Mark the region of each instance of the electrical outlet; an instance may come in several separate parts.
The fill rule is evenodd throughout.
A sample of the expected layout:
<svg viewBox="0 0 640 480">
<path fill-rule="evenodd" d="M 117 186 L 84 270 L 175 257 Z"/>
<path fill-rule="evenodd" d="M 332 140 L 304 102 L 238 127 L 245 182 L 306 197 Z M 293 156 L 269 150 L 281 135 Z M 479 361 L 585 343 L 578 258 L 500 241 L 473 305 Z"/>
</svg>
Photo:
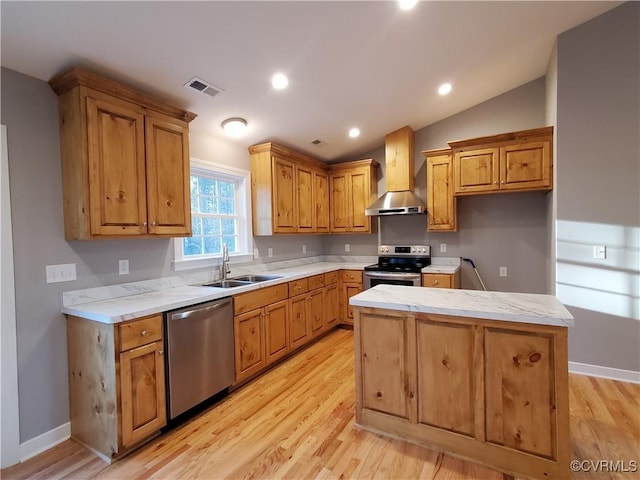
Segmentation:
<svg viewBox="0 0 640 480">
<path fill-rule="evenodd" d="M 254 248 L 253 255 L 254 255 L 254 259 L 260 258 L 259 257 L 259 250 L 258 248 Z"/>
<path fill-rule="evenodd" d="M 118 261 L 119 275 L 128 275 L 129 273 L 129 260 L 127 259 L 121 259 Z"/>
<path fill-rule="evenodd" d="M 270 247 L 268 249 L 268 256 L 269 258 L 273 257 L 273 249 L 274 248 Z"/>
<path fill-rule="evenodd" d="M 507 277 L 507 267 L 500 267 L 499 269 L 499 273 L 500 277 Z"/>
<path fill-rule="evenodd" d="M 72 263 L 73 264 L 68 264 L 46 265 L 46 283 L 55 283 L 73 281 L 77 279 L 76 264 Z"/>
<path fill-rule="evenodd" d="M 302 253 L 304 253 L 302 254 L 307 253 L 307 247 L 306 245 L 302 245 Z"/>
<path fill-rule="evenodd" d="M 350 244 L 346 243 L 345 242 L 344 250 L 345 248 L 345 252 L 350 252 Z"/>
<path fill-rule="evenodd" d="M 596 259 L 606 259 L 606 246 L 593 246 L 593 258 Z"/>
<path fill-rule="evenodd" d="M 442 253 L 446 253 L 447 251 L 447 244 L 445 243 L 441 243 L 440 246 L 440 252 Z"/>
</svg>

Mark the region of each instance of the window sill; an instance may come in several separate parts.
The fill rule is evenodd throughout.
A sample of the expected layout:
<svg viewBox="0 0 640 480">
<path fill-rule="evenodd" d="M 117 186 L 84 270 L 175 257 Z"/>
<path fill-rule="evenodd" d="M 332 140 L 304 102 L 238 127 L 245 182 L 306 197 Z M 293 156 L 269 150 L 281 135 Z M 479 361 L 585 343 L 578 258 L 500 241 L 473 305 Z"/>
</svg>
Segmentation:
<svg viewBox="0 0 640 480">
<path fill-rule="evenodd" d="M 222 263 L 222 257 L 219 256 L 212 257 L 191 259 L 175 260 L 172 263 L 172 267 L 173 271 L 182 271 L 215 267 L 219 267 Z M 254 260 L 253 254 L 236 254 L 234 255 L 230 255 L 229 261 L 229 265 L 248 263 Z"/>
</svg>

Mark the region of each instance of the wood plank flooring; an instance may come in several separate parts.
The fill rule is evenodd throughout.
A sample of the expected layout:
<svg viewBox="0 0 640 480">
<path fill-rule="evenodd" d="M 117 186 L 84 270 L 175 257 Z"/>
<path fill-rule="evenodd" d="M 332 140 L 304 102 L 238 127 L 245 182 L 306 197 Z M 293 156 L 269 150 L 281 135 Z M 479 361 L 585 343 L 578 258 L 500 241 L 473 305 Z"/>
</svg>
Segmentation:
<svg viewBox="0 0 640 480">
<path fill-rule="evenodd" d="M 69 440 L 21 464 L 2 470 L 1 479 L 184 479 L 349 479 L 423 479 L 444 480 L 455 479 L 512 480 L 510 476 L 402 441 L 388 438 L 354 428 L 354 391 L 353 336 L 352 331 L 338 329 L 309 347 L 184 424 L 169 431 L 118 462 L 108 465 L 73 441 Z M 571 436 L 572 460 L 622 460 L 628 468 L 631 460 L 640 461 L 640 385 L 574 375 L 570 375 Z M 639 472 L 590 472 L 573 473 L 573 479 L 640 479 Z"/>
</svg>

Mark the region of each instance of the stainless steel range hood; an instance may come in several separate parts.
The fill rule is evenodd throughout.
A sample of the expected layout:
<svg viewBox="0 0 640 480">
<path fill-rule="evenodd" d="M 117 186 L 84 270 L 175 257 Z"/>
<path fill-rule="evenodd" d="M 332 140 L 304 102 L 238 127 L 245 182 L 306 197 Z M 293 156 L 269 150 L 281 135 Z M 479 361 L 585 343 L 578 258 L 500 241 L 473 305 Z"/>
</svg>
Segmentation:
<svg viewBox="0 0 640 480">
<path fill-rule="evenodd" d="M 426 205 L 411 191 L 404 191 L 386 192 L 365 210 L 365 215 L 370 216 L 395 215 L 422 214 L 426 212 Z"/>
<path fill-rule="evenodd" d="M 387 192 L 379 198 L 364 211 L 367 216 L 397 215 L 420 214 L 426 213 L 426 206 L 423 201 L 414 194 L 414 169 L 413 146 L 413 131 L 408 125 L 385 136 L 385 163 L 386 167 L 385 180 Z"/>
</svg>

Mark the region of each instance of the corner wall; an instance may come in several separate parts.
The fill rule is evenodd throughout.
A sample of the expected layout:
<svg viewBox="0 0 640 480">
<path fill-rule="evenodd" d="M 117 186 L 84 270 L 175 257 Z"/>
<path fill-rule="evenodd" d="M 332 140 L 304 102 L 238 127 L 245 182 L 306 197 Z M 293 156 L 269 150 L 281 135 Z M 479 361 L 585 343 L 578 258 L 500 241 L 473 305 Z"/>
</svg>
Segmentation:
<svg viewBox="0 0 640 480">
<path fill-rule="evenodd" d="M 629 2 L 558 36 L 557 85 L 557 295 L 575 317 L 575 326 L 569 330 L 569 359 L 574 362 L 633 371 L 640 371 L 640 115 L 640 2 Z M 593 246 L 607 246 L 607 259 L 593 259 Z"/>
</svg>

